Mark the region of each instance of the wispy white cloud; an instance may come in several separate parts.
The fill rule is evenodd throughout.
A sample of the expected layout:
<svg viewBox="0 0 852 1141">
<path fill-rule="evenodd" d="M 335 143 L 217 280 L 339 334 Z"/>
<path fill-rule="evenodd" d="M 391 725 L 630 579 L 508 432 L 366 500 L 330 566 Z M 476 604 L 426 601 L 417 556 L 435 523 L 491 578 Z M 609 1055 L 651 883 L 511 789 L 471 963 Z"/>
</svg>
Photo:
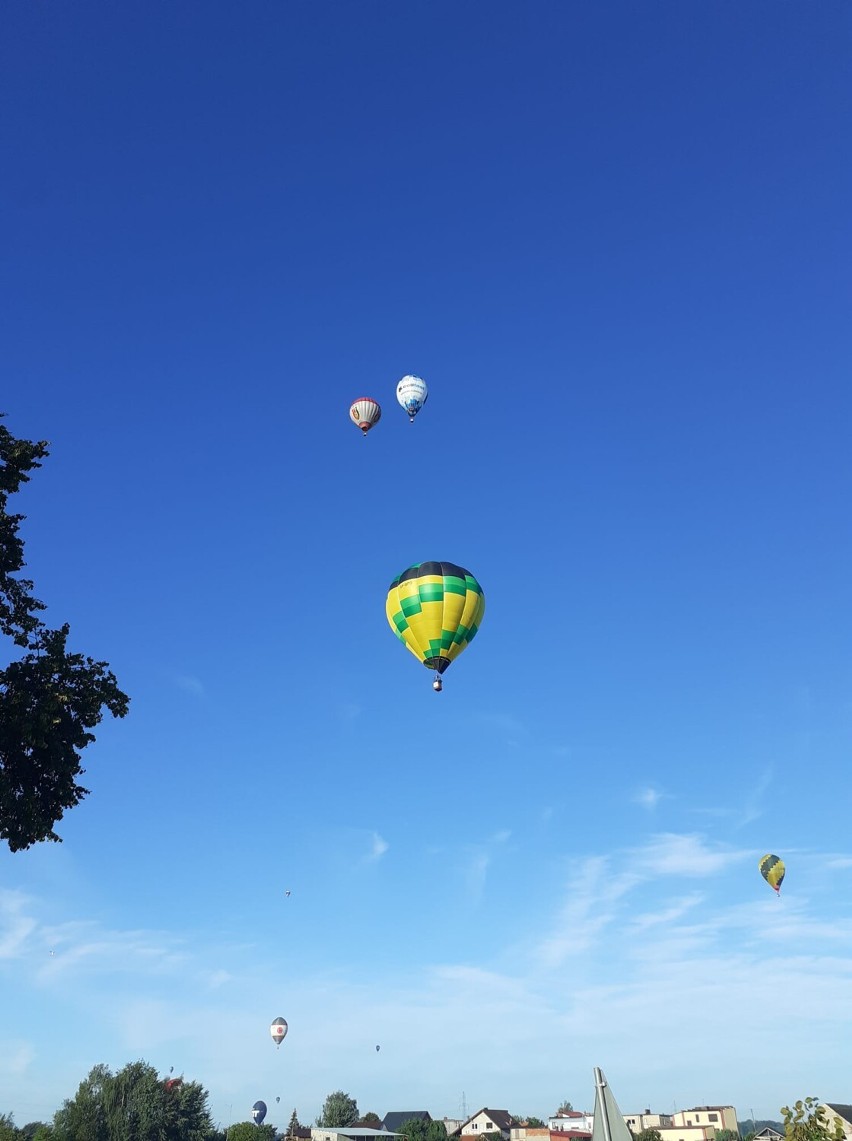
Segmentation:
<svg viewBox="0 0 852 1141">
<path fill-rule="evenodd" d="M 739 821 L 739 827 L 744 826 L 758 819 L 763 814 L 765 795 L 771 785 L 773 777 L 772 767 L 766 767 L 760 776 L 755 787 L 748 792 L 745 801 Z"/>
<path fill-rule="evenodd" d="M 369 852 L 366 859 L 370 862 L 374 862 L 378 860 L 387 852 L 389 845 L 377 832 L 372 832 L 370 837 L 371 843 Z"/>
<path fill-rule="evenodd" d="M 631 849 L 630 864 L 643 876 L 666 876 L 709 877 L 734 864 L 754 857 L 751 850 L 734 850 L 724 845 L 708 843 L 703 837 L 693 834 L 662 833 L 655 836 L 642 848 Z"/>
<path fill-rule="evenodd" d="M 650 810 L 655 809 L 661 800 L 669 795 L 651 786 L 646 786 L 636 792 L 633 798 L 634 803 Z"/>
<path fill-rule="evenodd" d="M 30 900 L 22 892 L 0 889 L 0 960 L 18 958 L 23 954 L 30 944 L 38 923 L 27 911 Z"/>
<path fill-rule="evenodd" d="M 176 674 L 173 679 L 175 685 L 180 689 L 197 697 L 206 697 L 205 685 L 196 675 L 182 674 Z"/>
</svg>

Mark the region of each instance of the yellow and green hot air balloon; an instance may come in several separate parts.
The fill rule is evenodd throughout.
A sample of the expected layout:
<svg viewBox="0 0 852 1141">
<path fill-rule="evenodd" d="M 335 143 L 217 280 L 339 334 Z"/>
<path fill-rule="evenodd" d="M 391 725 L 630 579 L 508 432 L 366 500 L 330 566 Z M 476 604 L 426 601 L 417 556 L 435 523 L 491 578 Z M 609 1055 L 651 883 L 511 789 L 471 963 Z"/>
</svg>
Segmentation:
<svg viewBox="0 0 852 1141">
<path fill-rule="evenodd" d="M 386 613 L 391 627 L 408 649 L 429 669 L 436 672 L 432 687 L 439 693 L 442 688 L 441 675 L 473 639 L 478 631 L 485 608 L 484 594 L 480 585 L 471 573 L 458 565 L 446 562 L 425 562 L 409 567 L 394 579 L 390 585 L 386 602 Z"/>
<path fill-rule="evenodd" d="M 776 892 L 780 894 L 781 885 L 785 876 L 786 869 L 783 861 L 778 856 L 771 854 L 766 854 L 759 860 L 759 869 L 763 877 Z"/>
</svg>

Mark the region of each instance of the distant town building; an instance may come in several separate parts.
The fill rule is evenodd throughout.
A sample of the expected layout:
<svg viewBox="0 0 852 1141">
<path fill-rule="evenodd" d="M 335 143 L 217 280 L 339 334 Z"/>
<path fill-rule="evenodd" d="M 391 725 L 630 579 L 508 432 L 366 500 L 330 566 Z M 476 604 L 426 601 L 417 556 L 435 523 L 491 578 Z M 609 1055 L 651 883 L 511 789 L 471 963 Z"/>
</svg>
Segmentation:
<svg viewBox="0 0 852 1141">
<path fill-rule="evenodd" d="M 651 1113 L 650 1108 L 642 1113 L 629 1115 L 624 1113 L 623 1118 L 633 1134 L 637 1135 L 645 1129 L 659 1129 L 671 1127 L 673 1123 L 671 1115 Z"/>
<path fill-rule="evenodd" d="M 512 1115 L 505 1110 L 495 1110 L 484 1108 L 470 1117 L 462 1126 L 460 1132 L 460 1137 L 480 1137 L 487 1133 L 499 1133 L 506 1141 L 510 1141 L 511 1129 L 515 1123 Z"/>
<path fill-rule="evenodd" d="M 739 1128 L 736 1111 L 733 1106 L 699 1106 L 689 1109 L 675 1112 L 672 1116 L 672 1125 L 685 1127 L 696 1126 L 711 1126 L 715 1129 L 727 1129 L 739 1134 Z"/>
<path fill-rule="evenodd" d="M 567 1132 L 578 1131 L 591 1133 L 593 1129 L 594 1117 L 593 1113 L 580 1112 L 571 1110 L 558 1113 L 548 1119 L 548 1125 L 551 1132 Z"/>
<path fill-rule="evenodd" d="M 402 1134 L 392 1133 L 380 1128 L 364 1127 L 359 1125 L 345 1128 L 330 1128 L 312 1127 L 310 1131 L 311 1141 L 389 1141 L 394 1138 L 398 1138 L 402 1141 Z"/>
</svg>

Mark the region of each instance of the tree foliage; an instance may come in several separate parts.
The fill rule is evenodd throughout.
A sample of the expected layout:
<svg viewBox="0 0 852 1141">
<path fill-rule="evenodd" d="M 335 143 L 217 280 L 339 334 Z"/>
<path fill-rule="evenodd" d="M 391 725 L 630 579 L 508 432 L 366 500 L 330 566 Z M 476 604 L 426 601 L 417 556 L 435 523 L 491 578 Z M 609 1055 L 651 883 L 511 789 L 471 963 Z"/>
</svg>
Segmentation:
<svg viewBox="0 0 852 1141">
<path fill-rule="evenodd" d="M 564 1101 L 558 1108 L 555 1113 L 558 1114 L 572 1112 L 574 1108 L 570 1101 Z"/>
<path fill-rule="evenodd" d="M 324 1128 L 344 1128 L 357 1120 L 359 1116 L 357 1102 L 346 1093 L 339 1090 L 328 1095 L 325 1100 L 322 1111 L 316 1122 L 317 1127 Z"/>
<path fill-rule="evenodd" d="M 400 1125 L 396 1132 L 403 1134 L 410 1141 L 447 1141 L 446 1127 L 442 1121 L 411 1119 Z"/>
<path fill-rule="evenodd" d="M 807 1097 L 804 1101 L 800 1100 L 791 1107 L 785 1106 L 781 1108 L 784 1130 L 787 1141 L 843 1141 L 844 1133 L 842 1122 L 836 1115 L 831 1120 L 827 1109 L 814 1097 Z"/>
<path fill-rule="evenodd" d="M 66 1101 L 54 1117 L 53 1141 L 208 1141 L 214 1129 L 207 1105 L 207 1093 L 199 1083 L 176 1080 L 168 1086 L 159 1076 L 154 1068 L 143 1061 L 128 1064 L 114 1075 L 105 1065 L 97 1065 L 81 1083 L 75 1097 Z"/>
<path fill-rule="evenodd" d="M 296 1109 L 294 1106 L 287 1128 L 286 1134 L 289 1138 L 295 1136 L 296 1130 L 302 1128 L 298 1118 Z"/>
<path fill-rule="evenodd" d="M 737 1131 L 725 1128 L 726 1129 L 716 1129 L 714 1132 L 714 1141 L 740 1141 L 740 1136 Z"/>
<path fill-rule="evenodd" d="M 239 1122 L 229 1127 L 226 1136 L 226 1141 L 275 1141 L 276 1135 L 276 1127 L 270 1124 L 257 1125 L 252 1122 Z"/>
<path fill-rule="evenodd" d="M 526 1118 L 526 1128 L 542 1128 L 546 1127 L 546 1123 L 538 1117 L 533 1116 Z"/>
<path fill-rule="evenodd" d="M 636 1141 L 662 1141 L 662 1137 L 658 1129 L 652 1128 L 648 1128 L 640 1131 L 636 1137 Z"/>
<path fill-rule="evenodd" d="M 39 617 L 46 605 L 33 595 L 33 582 L 18 575 L 26 564 L 18 526 L 25 516 L 8 512 L 8 497 L 16 493 L 48 454 L 46 443 L 17 439 L 0 422 L 0 632 L 25 653 L 0 671 L 0 837 L 14 853 L 46 840 L 60 841 L 54 827 L 66 810 L 78 804 L 89 791 L 76 781 L 83 772 L 80 751 L 95 739 L 91 731 L 102 719 L 104 709 L 116 718 L 126 716 L 129 701 L 106 664 L 67 649 L 70 627 L 66 624 L 52 630 Z"/>
<path fill-rule="evenodd" d="M 10 1113 L 0 1113 L 0 1141 L 17 1141 L 20 1133 L 14 1123 L 14 1116 Z"/>
</svg>

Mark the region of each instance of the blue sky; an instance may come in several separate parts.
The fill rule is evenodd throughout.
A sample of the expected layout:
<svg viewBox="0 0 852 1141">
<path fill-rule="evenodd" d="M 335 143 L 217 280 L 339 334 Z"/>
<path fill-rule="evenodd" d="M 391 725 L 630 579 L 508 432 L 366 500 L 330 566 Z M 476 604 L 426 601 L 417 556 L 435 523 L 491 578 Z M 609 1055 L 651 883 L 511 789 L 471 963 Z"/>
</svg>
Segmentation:
<svg viewBox="0 0 852 1141">
<path fill-rule="evenodd" d="M 244 1120 L 261 1097 L 273 1122 L 312 1121 L 330 1090 L 346 1089 L 366 1113 L 422 1106 L 438 1117 L 486 1105 L 544 1117 L 563 1100 L 593 1105 L 592 1066 L 604 1068 L 624 1112 L 726 1102 L 761 1117 L 806 1094 L 848 1102 L 848 1028 L 852 1014 L 852 845 L 848 837 L 852 735 L 850 479 L 850 8 L 837 0 L 806 2 L 394 3 L 112 4 L 8 4 L 0 17 L 3 411 L 14 434 L 51 440 L 51 457 L 20 498 L 30 571 L 54 621 L 72 623 L 72 647 L 109 661 L 133 702 L 126 720 L 103 725 L 85 760 L 89 798 L 59 825 L 65 843 L 0 857 L 0 1108 L 23 1122 L 50 1116 L 94 1064 L 145 1060 L 205 1083 L 217 1121 Z M 447 674 L 442 696 L 386 626 L 383 597 L 398 571 L 426 558 L 460 562 L 482 581 L 488 606 L 479 637 Z M 413 426 L 393 399 L 397 379 L 411 371 L 426 378 L 431 397 Z M 382 402 L 383 420 L 364 442 L 347 418 L 349 402 L 364 393 Z M 756 861 L 773 850 L 790 869 L 779 901 L 760 879 Z M 280 1014 L 291 1030 L 277 1053 L 267 1027 Z"/>
</svg>

